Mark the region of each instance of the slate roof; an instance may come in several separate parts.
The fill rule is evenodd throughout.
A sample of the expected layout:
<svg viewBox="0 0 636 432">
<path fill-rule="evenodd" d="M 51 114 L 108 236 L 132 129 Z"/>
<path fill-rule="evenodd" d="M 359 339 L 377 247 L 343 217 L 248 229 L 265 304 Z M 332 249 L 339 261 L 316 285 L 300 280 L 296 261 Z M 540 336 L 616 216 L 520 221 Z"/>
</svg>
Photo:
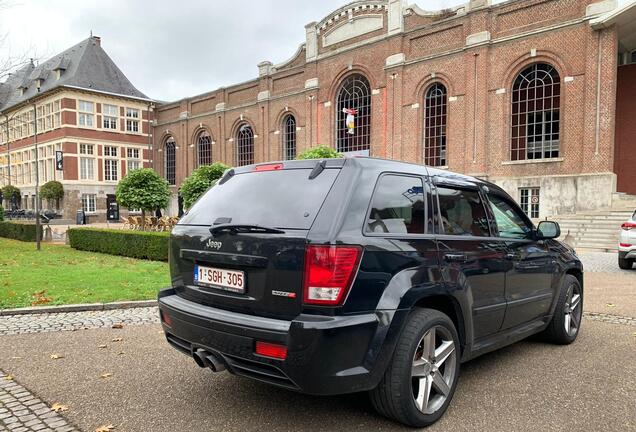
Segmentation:
<svg viewBox="0 0 636 432">
<path fill-rule="evenodd" d="M 65 86 L 70 86 L 90 90 L 149 100 L 147 96 L 137 90 L 102 48 L 98 37 L 90 37 L 35 67 L 31 62 L 11 75 L 4 83 L 0 83 L 0 111 L 6 110 L 23 102 L 37 94 L 36 80 L 41 79 L 40 94 Z M 60 79 L 57 79 L 57 70 L 61 71 Z M 26 89 L 22 94 L 22 88 Z"/>
</svg>

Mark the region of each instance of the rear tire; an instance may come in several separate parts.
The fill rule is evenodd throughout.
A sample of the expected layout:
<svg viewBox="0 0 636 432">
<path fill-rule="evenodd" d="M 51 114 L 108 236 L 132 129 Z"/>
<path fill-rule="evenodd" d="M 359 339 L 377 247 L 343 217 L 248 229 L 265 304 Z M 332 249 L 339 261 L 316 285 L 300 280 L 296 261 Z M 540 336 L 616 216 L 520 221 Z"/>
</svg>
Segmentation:
<svg viewBox="0 0 636 432">
<path fill-rule="evenodd" d="M 436 310 L 428 309 L 417 309 L 411 313 L 397 343 L 393 357 L 382 379 L 377 387 L 370 391 L 370 398 L 373 405 L 380 414 L 412 427 L 425 427 L 437 421 L 444 414 L 455 392 L 460 370 L 460 350 L 459 339 L 454 324 L 448 316 Z"/>
<path fill-rule="evenodd" d="M 565 345 L 570 344 L 576 340 L 581 326 L 583 306 L 583 288 L 577 278 L 572 275 L 566 275 L 560 289 L 559 295 L 553 318 L 544 333 L 547 339 L 553 343 Z"/>
<path fill-rule="evenodd" d="M 618 264 L 619 268 L 624 270 L 628 270 L 632 269 L 634 261 L 634 259 L 630 259 L 622 258 L 618 257 Z"/>
</svg>

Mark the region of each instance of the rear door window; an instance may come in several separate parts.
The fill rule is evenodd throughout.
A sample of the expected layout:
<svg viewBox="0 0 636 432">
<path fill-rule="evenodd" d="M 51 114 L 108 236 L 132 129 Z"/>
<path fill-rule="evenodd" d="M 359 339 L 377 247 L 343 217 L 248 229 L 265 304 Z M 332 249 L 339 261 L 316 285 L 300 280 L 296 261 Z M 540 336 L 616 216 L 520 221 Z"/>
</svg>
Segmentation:
<svg viewBox="0 0 636 432">
<path fill-rule="evenodd" d="M 443 234 L 465 236 L 490 236 L 490 232 L 486 212 L 478 190 L 474 190 L 455 188 L 447 186 L 437 186 L 440 213 L 443 231 Z"/>
<path fill-rule="evenodd" d="M 313 179 L 308 179 L 312 169 L 290 169 L 236 174 L 224 183 L 213 186 L 189 211 L 179 222 L 183 225 L 205 225 L 210 226 L 220 217 L 225 223 L 258 225 L 283 229 L 309 229 L 322 205 L 340 170 L 328 168 Z"/>
<path fill-rule="evenodd" d="M 421 234 L 425 234 L 426 206 L 425 208 L 424 187 L 422 178 L 413 176 L 393 175 L 388 174 L 380 177 L 372 199 L 371 209 L 369 213 L 365 230 L 368 233 Z"/>
</svg>

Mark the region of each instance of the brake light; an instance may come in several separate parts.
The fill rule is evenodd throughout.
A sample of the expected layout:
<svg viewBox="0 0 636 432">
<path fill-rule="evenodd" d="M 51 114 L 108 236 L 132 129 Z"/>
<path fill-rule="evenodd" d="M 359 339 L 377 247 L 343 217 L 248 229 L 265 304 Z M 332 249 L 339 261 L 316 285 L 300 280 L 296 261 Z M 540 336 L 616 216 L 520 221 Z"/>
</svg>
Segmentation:
<svg viewBox="0 0 636 432">
<path fill-rule="evenodd" d="M 255 353 L 262 356 L 284 360 L 287 355 L 287 347 L 283 345 L 271 343 L 260 341 L 256 341 L 255 349 Z"/>
<path fill-rule="evenodd" d="M 283 164 L 281 163 L 278 163 L 274 164 L 268 164 L 258 165 L 254 167 L 253 171 L 261 172 L 264 171 L 269 171 L 282 170 L 283 168 Z"/>
<path fill-rule="evenodd" d="M 636 222 L 626 222 L 621 225 L 621 227 L 622 229 L 628 231 L 636 228 Z"/>
<path fill-rule="evenodd" d="M 172 327 L 172 320 L 170 316 L 165 312 L 161 310 L 160 311 L 160 315 L 161 319 L 166 326 L 171 327 Z"/>
<path fill-rule="evenodd" d="M 304 304 L 335 306 L 343 302 L 350 287 L 358 265 L 361 253 L 361 248 L 356 246 L 330 246 L 308 245 L 305 252 L 304 293 Z"/>
<path fill-rule="evenodd" d="M 633 246 L 631 244 L 623 243 L 619 243 L 620 247 L 629 247 Z"/>
</svg>

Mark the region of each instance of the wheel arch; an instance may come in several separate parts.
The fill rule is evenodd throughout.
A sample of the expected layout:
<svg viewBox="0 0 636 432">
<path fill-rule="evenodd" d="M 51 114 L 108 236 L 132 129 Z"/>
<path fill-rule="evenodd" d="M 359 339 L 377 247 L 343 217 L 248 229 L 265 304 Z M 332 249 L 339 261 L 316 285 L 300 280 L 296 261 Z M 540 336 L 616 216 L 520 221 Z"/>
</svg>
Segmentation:
<svg viewBox="0 0 636 432">
<path fill-rule="evenodd" d="M 437 310 L 448 316 L 453 322 L 458 333 L 459 340 L 462 353 L 463 353 L 467 343 L 466 328 L 466 321 L 461 306 L 457 300 L 457 299 L 450 295 L 433 295 L 420 298 L 414 303 L 413 308 L 425 308 Z"/>
</svg>

